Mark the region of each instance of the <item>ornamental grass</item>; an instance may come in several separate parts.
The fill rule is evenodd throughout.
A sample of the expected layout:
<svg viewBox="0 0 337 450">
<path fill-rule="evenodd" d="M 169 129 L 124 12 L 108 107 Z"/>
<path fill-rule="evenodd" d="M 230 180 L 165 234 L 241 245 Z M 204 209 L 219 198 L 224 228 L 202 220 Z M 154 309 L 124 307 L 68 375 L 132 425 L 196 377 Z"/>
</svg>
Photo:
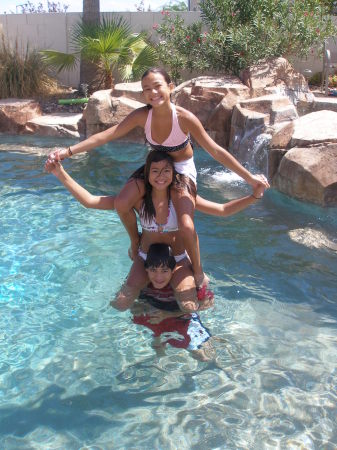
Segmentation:
<svg viewBox="0 0 337 450">
<path fill-rule="evenodd" d="M 58 90 L 58 83 L 49 73 L 49 69 L 45 66 L 39 53 L 35 50 L 30 50 L 29 46 L 20 46 L 16 38 L 13 46 L 2 37 L 0 44 L 0 98 L 24 98 L 48 95 Z"/>
</svg>

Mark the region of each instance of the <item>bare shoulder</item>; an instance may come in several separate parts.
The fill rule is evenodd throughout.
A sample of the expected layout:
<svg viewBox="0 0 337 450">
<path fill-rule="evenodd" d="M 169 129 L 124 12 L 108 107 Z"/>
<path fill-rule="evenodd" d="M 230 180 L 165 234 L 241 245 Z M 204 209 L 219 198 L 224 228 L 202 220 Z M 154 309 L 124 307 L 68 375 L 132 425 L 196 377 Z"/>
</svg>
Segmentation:
<svg viewBox="0 0 337 450">
<path fill-rule="evenodd" d="M 191 119 L 196 117 L 193 113 L 186 109 L 180 106 L 176 105 L 176 109 L 177 113 L 179 119 Z"/>
<path fill-rule="evenodd" d="M 196 123 L 199 122 L 196 116 L 191 112 L 186 109 L 179 106 L 176 106 L 177 114 L 179 122 L 180 125 L 183 130 L 187 132 L 190 131 L 191 127 L 195 126 Z"/>
<path fill-rule="evenodd" d="M 145 194 L 145 185 L 144 180 L 143 180 L 139 178 L 131 178 L 127 181 L 126 186 L 127 186 L 129 191 L 133 192 L 135 200 L 136 199 L 142 198 Z"/>
<path fill-rule="evenodd" d="M 147 106 L 143 106 L 145 107 L 141 107 L 134 110 L 129 116 L 138 126 L 140 126 L 144 127 L 145 125 L 148 114 L 148 110 L 149 111 Z"/>
</svg>

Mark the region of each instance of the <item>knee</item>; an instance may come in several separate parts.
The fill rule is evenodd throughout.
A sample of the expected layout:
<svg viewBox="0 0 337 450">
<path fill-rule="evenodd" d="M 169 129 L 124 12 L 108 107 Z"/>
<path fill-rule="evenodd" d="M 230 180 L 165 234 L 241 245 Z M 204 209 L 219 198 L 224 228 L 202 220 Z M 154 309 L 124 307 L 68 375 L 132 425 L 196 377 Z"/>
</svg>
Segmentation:
<svg viewBox="0 0 337 450">
<path fill-rule="evenodd" d="M 180 310 L 183 312 L 188 313 L 194 313 L 198 311 L 198 307 L 199 307 L 198 303 L 196 303 L 192 301 L 187 301 L 183 302 L 178 302 Z"/>
<path fill-rule="evenodd" d="M 197 293 L 195 288 L 192 288 L 181 291 L 175 291 L 175 297 L 179 306 L 180 309 L 184 312 L 188 313 L 192 313 L 196 312 L 199 308 L 199 303 L 197 297 Z"/>
<path fill-rule="evenodd" d="M 126 284 L 125 284 L 118 293 L 115 298 L 115 299 L 110 302 L 110 305 L 114 308 L 120 311 L 125 311 L 131 308 L 131 307 L 136 299 L 139 295 L 140 290 L 136 287 L 130 286 Z"/>
<path fill-rule="evenodd" d="M 179 224 L 179 230 L 184 236 L 194 234 L 195 232 L 194 222 L 190 216 L 186 216 L 188 217 L 183 217 Z"/>
</svg>

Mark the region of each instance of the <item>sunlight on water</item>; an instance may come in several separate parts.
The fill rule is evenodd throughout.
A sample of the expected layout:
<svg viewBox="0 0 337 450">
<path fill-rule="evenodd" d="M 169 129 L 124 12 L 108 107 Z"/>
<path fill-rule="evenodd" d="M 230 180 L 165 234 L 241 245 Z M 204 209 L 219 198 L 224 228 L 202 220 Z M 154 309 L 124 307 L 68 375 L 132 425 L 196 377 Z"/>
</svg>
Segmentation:
<svg viewBox="0 0 337 450">
<path fill-rule="evenodd" d="M 199 449 L 317 449 L 332 450 L 336 448 L 337 380 L 336 362 L 337 344 L 336 277 L 337 269 L 336 248 L 337 210 L 302 204 L 270 190 L 259 203 L 237 215 L 224 219 L 195 214 L 205 271 L 210 275 L 216 301 L 214 309 L 200 314 L 200 320 L 213 336 L 204 349 L 210 360 L 205 363 L 190 351 L 167 344 L 159 355 L 152 346 L 152 330 L 134 323 L 131 312 L 120 313 L 109 308 L 109 301 L 120 286 L 131 264 L 127 256 L 128 238 L 115 212 L 88 211 L 76 202 L 52 176 L 42 173 L 43 162 L 53 142 L 21 138 L 0 146 L 1 178 L 0 278 L 0 449 L 7 449 Z M 141 146 L 107 145 L 94 154 L 65 162 L 69 172 L 93 193 L 112 194 L 118 192 L 128 175 L 145 160 L 146 150 Z M 242 180 L 222 169 L 204 153 L 197 152 L 198 188 L 202 196 L 222 202 L 251 192 Z"/>
<path fill-rule="evenodd" d="M 219 170 L 211 173 L 211 169 L 207 168 L 206 169 L 202 169 L 199 173 L 201 175 L 207 176 L 210 178 L 210 182 L 212 181 L 216 183 L 233 183 L 240 184 L 244 183 L 244 182 L 241 177 L 240 177 L 236 174 L 233 172 L 227 172 L 223 170 Z"/>
</svg>

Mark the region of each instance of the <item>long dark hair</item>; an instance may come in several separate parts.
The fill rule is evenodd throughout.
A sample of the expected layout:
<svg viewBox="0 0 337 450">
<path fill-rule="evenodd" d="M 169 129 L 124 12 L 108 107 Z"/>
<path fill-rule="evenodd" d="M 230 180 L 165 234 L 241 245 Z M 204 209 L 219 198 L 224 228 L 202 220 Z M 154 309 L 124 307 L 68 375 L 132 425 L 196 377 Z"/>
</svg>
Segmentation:
<svg viewBox="0 0 337 450">
<path fill-rule="evenodd" d="M 133 173 L 130 178 L 138 179 L 142 179 L 144 181 L 145 189 L 145 194 L 143 198 L 143 210 L 146 221 L 151 221 L 156 214 L 155 208 L 153 204 L 152 197 L 152 190 L 153 188 L 149 181 L 150 169 L 153 162 L 167 161 L 172 169 L 173 173 L 173 178 L 171 184 L 167 188 L 167 197 L 169 203 L 170 197 L 170 189 L 173 184 L 177 174 L 174 167 L 173 159 L 168 153 L 161 151 L 151 150 L 146 159 L 145 165 L 142 166 Z"/>
<path fill-rule="evenodd" d="M 177 173 L 174 166 L 173 158 L 165 151 L 151 150 L 147 156 L 145 164 L 138 169 L 131 175 L 129 179 L 139 179 L 144 181 L 145 193 L 143 200 L 143 211 L 145 219 L 149 222 L 155 217 L 156 213 L 152 198 L 152 186 L 149 181 L 149 177 L 151 165 L 154 162 L 167 161 L 172 168 L 173 172 L 173 178 L 171 183 L 167 188 L 167 193 L 168 203 L 170 200 L 170 195 L 171 187 L 179 191 L 186 191 L 196 199 L 197 190 L 195 184 L 188 176 Z"/>
</svg>

